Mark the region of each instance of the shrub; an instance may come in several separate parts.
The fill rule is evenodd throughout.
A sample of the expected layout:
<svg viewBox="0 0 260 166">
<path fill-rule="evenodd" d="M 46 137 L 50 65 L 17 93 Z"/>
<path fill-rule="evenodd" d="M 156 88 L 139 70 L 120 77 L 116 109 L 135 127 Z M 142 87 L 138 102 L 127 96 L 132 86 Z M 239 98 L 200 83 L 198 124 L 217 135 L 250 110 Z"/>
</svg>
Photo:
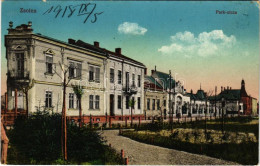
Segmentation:
<svg viewBox="0 0 260 166">
<path fill-rule="evenodd" d="M 68 142 L 67 146 L 68 150 L 68 158 L 74 160 L 78 162 L 89 161 L 99 159 L 100 155 L 100 152 L 104 151 L 104 149 L 103 142 L 101 137 L 98 133 L 91 129 L 83 128 L 79 128 L 78 126 L 74 125 L 69 125 L 67 129 L 67 134 L 68 138 L 67 142 Z"/>
<path fill-rule="evenodd" d="M 20 117 L 16 119 L 14 126 L 12 130 L 7 132 L 10 142 L 10 149 L 8 153 L 8 164 L 80 164 L 83 162 L 88 162 L 96 164 L 106 164 L 106 162 L 110 163 L 121 164 L 121 160 L 117 160 L 120 156 L 114 151 L 110 148 L 104 144 L 102 137 L 93 129 L 86 127 L 82 127 L 80 128 L 74 123 L 67 122 L 67 143 L 68 161 L 63 161 L 61 154 L 61 114 L 55 114 L 51 115 L 45 112 L 37 112 L 36 114 L 31 116 L 26 119 Z"/>
<path fill-rule="evenodd" d="M 33 164 L 37 163 L 46 164 L 59 158 L 61 153 L 61 116 L 57 114 L 51 116 L 47 113 L 41 112 L 37 112 L 35 115 L 31 116 L 26 119 L 22 117 L 18 117 L 15 122 L 13 130 L 11 130 L 8 136 L 10 139 L 10 146 L 15 148 L 19 160 L 19 164 Z"/>
</svg>

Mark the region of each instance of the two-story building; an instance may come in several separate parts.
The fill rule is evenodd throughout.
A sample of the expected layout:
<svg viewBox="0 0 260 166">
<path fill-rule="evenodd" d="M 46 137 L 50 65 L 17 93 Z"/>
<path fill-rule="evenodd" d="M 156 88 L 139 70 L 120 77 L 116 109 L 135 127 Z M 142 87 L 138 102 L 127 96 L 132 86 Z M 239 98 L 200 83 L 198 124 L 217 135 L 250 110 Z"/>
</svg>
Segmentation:
<svg viewBox="0 0 260 166">
<path fill-rule="evenodd" d="M 66 100 L 67 116 L 79 116 L 79 102 L 73 90 L 73 85 L 80 85 L 84 90 L 82 98 L 82 114 L 88 116 L 101 116 L 130 115 L 129 102 L 130 98 L 136 100 L 135 105 L 133 110 L 133 114 L 142 114 L 144 95 L 143 88 L 144 72 L 145 66 L 141 63 L 125 56 L 121 54 L 121 49 L 116 49 L 115 53 L 99 47 L 98 41 L 92 45 L 79 40 L 70 39 L 66 42 L 35 33 L 33 31 L 31 22 L 13 28 L 13 23 L 10 21 L 9 26 L 8 33 L 5 37 L 6 54 L 8 74 L 7 72 L 7 79 L 8 109 L 29 110 L 29 114 L 39 110 L 46 110 L 52 112 L 61 112 L 63 97 L 63 90 L 64 77 L 67 85 L 66 92 Z M 96 118 L 95 121 L 100 121 L 100 118 Z"/>
<path fill-rule="evenodd" d="M 147 120 L 154 119 L 159 119 L 161 118 L 166 119 L 167 117 L 168 104 L 167 97 L 167 92 L 163 90 L 163 88 L 159 83 L 159 82 L 155 80 L 156 79 L 151 76 L 147 76 L 146 74 L 144 85 L 145 97 L 144 101 L 146 102 L 144 105 L 144 113 L 145 119 L 149 119 Z"/>
<path fill-rule="evenodd" d="M 107 64 L 107 69 L 106 67 L 107 75 L 106 74 L 107 82 L 107 88 L 106 95 L 107 93 L 106 100 L 108 101 L 107 108 L 110 116 L 120 116 L 131 115 L 131 110 L 133 115 L 139 115 L 143 114 L 144 89 L 143 80 L 144 82 L 144 75 L 145 65 L 141 63 L 122 54 L 121 48 L 116 48 L 114 52 L 105 49 L 108 55 Z M 131 109 L 130 101 L 132 101 L 133 105 Z"/>
</svg>

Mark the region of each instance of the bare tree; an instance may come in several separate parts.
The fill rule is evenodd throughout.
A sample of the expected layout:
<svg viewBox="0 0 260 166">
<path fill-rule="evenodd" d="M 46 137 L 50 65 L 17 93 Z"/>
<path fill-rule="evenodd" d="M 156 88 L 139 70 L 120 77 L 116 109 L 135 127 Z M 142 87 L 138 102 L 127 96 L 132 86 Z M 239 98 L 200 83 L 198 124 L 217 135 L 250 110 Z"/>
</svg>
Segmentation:
<svg viewBox="0 0 260 166">
<path fill-rule="evenodd" d="M 61 140 L 62 152 L 64 160 L 67 160 L 67 134 L 66 117 L 66 89 L 68 85 L 71 80 L 71 79 L 69 76 L 67 80 L 67 74 L 69 71 L 71 66 L 63 65 L 59 62 L 59 65 L 61 69 L 61 74 L 56 71 L 56 69 L 55 67 L 54 73 L 61 78 L 62 82 L 61 85 L 63 88 L 63 99 L 62 112 L 62 116 L 61 133 Z"/>
<path fill-rule="evenodd" d="M 73 90 L 76 95 L 78 101 L 79 113 L 79 126 L 81 129 L 82 123 L 82 113 L 81 100 L 84 93 L 82 86 L 78 85 L 74 85 L 76 86 L 73 86 Z"/>
<path fill-rule="evenodd" d="M 20 83 L 15 85 L 18 87 L 19 91 L 20 90 L 25 94 L 26 106 L 26 116 L 27 118 L 29 113 L 29 109 L 28 94 L 29 90 L 34 86 L 34 79 L 31 80 L 30 79 L 28 84 L 22 84 Z"/>
</svg>

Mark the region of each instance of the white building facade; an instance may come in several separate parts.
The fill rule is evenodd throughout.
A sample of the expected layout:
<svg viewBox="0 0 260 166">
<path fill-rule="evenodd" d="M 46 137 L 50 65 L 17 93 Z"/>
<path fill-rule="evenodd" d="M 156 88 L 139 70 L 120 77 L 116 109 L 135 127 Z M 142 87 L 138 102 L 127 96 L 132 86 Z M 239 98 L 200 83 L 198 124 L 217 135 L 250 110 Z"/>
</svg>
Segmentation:
<svg viewBox="0 0 260 166">
<path fill-rule="evenodd" d="M 121 48 L 116 48 L 114 52 L 106 50 L 108 54 L 107 65 L 106 72 L 107 70 L 107 96 L 106 100 L 108 101 L 107 108 L 110 116 L 118 116 L 131 115 L 131 107 L 129 104 L 130 100 L 134 101 L 134 105 L 132 108 L 132 114 L 139 115 L 143 114 L 144 88 L 143 82 L 144 80 L 144 72 L 145 66 L 141 63 L 127 57 L 121 54 Z"/>
<path fill-rule="evenodd" d="M 114 53 L 99 47 L 99 42 L 94 42 L 94 46 L 83 41 L 70 39 L 66 42 L 61 41 L 39 34 L 34 34 L 31 22 L 13 28 L 13 23 L 10 21 L 8 32 L 5 36 L 5 40 L 7 65 L 7 83 L 8 105 L 8 110 L 14 110 L 16 103 L 18 110 L 29 110 L 29 114 L 41 110 L 46 110 L 55 113 L 59 113 L 62 109 L 63 89 L 64 75 L 66 78 L 66 107 L 68 116 L 79 116 L 79 102 L 73 90 L 73 85 L 79 85 L 83 88 L 82 105 L 82 114 L 87 116 L 91 115 L 98 116 L 130 115 L 130 110 L 128 104 L 129 100 L 133 98 L 136 102 L 133 110 L 133 114 L 142 114 L 144 95 L 143 88 L 144 70 L 145 66 L 141 63 L 122 55 L 118 56 Z M 130 97 L 126 90 L 133 92 Z M 26 102 L 26 94 L 28 97 L 28 109 Z M 17 95 L 17 102 L 14 100 Z M 26 93 L 22 89 L 27 89 Z"/>
</svg>

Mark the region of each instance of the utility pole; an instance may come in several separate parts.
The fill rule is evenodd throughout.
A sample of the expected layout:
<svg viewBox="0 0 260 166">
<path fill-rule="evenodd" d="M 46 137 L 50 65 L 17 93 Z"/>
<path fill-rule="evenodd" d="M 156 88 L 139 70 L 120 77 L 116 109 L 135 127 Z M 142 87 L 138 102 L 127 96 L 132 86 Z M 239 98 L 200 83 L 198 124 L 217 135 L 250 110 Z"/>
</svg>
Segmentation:
<svg viewBox="0 0 260 166">
<path fill-rule="evenodd" d="M 216 85 L 215 88 L 215 118 L 216 120 L 217 113 L 216 100 L 217 87 Z"/>
<path fill-rule="evenodd" d="M 172 106 L 171 91 L 171 70 L 169 70 L 169 80 L 170 78 L 169 83 L 169 121 L 171 128 L 172 131 L 173 116 L 172 118 L 173 115 L 172 112 Z"/>
</svg>

